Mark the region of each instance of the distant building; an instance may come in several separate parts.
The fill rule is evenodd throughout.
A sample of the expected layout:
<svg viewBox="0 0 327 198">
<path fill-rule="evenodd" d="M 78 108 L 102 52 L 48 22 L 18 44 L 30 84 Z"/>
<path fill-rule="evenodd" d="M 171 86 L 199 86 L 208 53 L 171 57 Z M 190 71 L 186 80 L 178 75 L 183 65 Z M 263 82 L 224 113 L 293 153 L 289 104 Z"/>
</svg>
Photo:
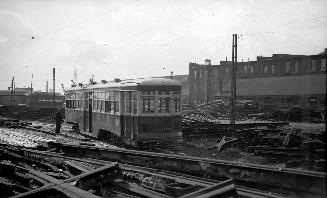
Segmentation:
<svg viewBox="0 0 327 198">
<path fill-rule="evenodd" d="M 55 108 L 59 108 L 63 106 L 65 101 L 65 97 L 63 95 L 57 94 L 55 96 L 55 101 L 53 101 L 53 95 L 52 93 L 42 92 L 35 92 L 28 97 L 28 106 L 32 107 L 43 108 L 53 108 L 53 105 L 55 105 Z"/>
<path fill-rule="evenodd" d="M 27 99 L 33 89 L 29 88 L 15 88 L 12 92 L 11 87 L 8 87 L 8 90 L 0 90 L 0 105 L 6 105 L 4 106 L 14 105 L 25 104 L 27 103 Z"/>
<path fill-rule="evenodd" d="M 50 93 L 37 91 L 38 92 L 33 92 L 33 89 L 29 88 L 15 88 L 13 92 L 11 91 L 11 87 L 9 87 L 8 90 L 0 90 L 0 105 L 8 106 L 25 104 L 27 106 L 41 108 L 52 108 L 53 106 L 53 94 L 51 91 Z M 64 102 L 64 96 L 59 93 L 55 93 L 55 108 L 58 108 L 63 106 Z"/>
<path fill-rule="evenodd" d="M 25 95 L 15 93 L 11 95 L 10 91 L 5 90 L 4 90 L 0 91 L 0 103 L 1 107 L 2 105 L 6 106 L 13 105 L 26 104 L 26 102 L 27 96 Z M 4 91 L 5 91 L 7 92 L 5 93 Z"/>
<path fill-rule="evenodd" d="M 258 56 L 256 61 L 240 62 L 237 63 L 237 98 L 251 99 L 264 103 L 288 103 L 296 105 L 301 105 L 313 107 L 319 105 L 324 105 L 326 101 L 326 48 L 325 51 L 316 55 L 302 55 L 274 54 L 270 57 L 266 57 Z M 231 61 L 220 61 L 220 65 L 212 65 L 209 63 L 203 64 L 189 63 L 189 70 L 190 92 L 190 99 L 191 103 L 203 103 L 214 100 L 216 98 L 230 98 Z"/>
</svg>

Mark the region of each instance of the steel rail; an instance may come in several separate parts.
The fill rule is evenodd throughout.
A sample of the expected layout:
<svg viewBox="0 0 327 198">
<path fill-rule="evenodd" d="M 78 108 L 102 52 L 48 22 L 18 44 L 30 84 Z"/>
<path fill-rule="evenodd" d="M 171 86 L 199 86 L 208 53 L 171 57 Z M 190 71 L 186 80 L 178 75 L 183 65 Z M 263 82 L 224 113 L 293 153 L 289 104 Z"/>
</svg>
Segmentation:
<svg viewBox="0 0 327 198">
<path fill-rule="evenodd" d="M 121 163 L 147 167 L 183 173 L 200 177 L 210 177 L 214 179 L 221 178 L 233 178 L 237 185 L 252 187 L 266 191 L 268 190 L 275 193 L 299 196 L 303 196 L 307 195 L 311 197 L 325 197 L 326 193 L 326 173 L 313 171 L 299 170 L 287 168 L 281 168 L 264 165 L 247 164 L 228 161 L 176 155 L 130 150 L 103 148 L 92 146 L 64 144 L 58 143 L 50 143 L 49 145 L 56 147 L 62 151 L 66 156 L 99 159 L 107 161 L 113 161 Z"/>
<path fill-rule="evenodd" d="M 219 181 L 212 179 L 188 175 L 182 173 L 156 169 L 142 166 L 138 166 L 125 164 L 118 164 L 123 170 L 127 170 L 141 172 L 147 174 L 162 176 L 169 179 L 173 179 L 179 182 L 188 184 L 193 185 L 198 185 L 206 188 L 216 184 Z M 68 157 L 61 153 L 56 153 L 45 151 L 40 151 L 28 149 L 20 149 L 19 152 L 30 159 L 39 159 L 40 157 L 44 160 L 49 161 L 54 161 L 58 163 L 63 163 L 67 160 L 75 161 L 78 162 L 91 164 L 95 167 L 98 167 L 108 165 L 108 161 L 96 159 L 75 157 Z M 275 193 L 273 193 L 268 191 L 264 191 L 256 189 L 244 187 L 245 186 L 236 185 L 236 188 L 239 195 L 243 197 L 256 198 L 283 198 L 287 196 Z"/>
</svg>

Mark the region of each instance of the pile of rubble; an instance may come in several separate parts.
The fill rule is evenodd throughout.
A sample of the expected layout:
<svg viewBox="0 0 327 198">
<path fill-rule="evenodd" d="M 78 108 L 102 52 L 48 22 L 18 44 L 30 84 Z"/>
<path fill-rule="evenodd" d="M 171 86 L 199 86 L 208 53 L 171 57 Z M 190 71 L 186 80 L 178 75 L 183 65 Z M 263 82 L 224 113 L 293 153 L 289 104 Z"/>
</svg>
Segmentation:
<svg viewBox="0 0 327 198">
<path fill-rule="evenodd" d="M 306 109 L 300 106 L 296 105 L 287 104 L 275 105 L 260 105 L 250 100 L 237 100 L 235 106 L 236 120 L 268 120 L 277 121 L 306 122 L 311 122 L 322 123 L 326 121 L 325 114 L 325 110 L 323 109 L 318 110 L 314 109 Z M 204 104 L 194 106 L 194 110 L 189 110 L 184 112 L 185 121 L 193 119 L 197 121 L 197 118 L 200 117 L 199 122 L 203 121 L 208 122 L 206 121 L 226 120 L 230 119 L 231 105 L 229 100 L 217 100 Z M 205 119 L 210 116 L 209 120 Z"/>
<path fill-rule="evenodd" d="M 325 171 L 325 161 L 324 157 L 325 151 L 325 142 L 326 140 L 324 134 L 311 134 L 303 133 L 298 129 L 291 129 L 287 130 L 279 129 L 255 128 L 253 129 L 239 130 L 234 133 L 232 138 L 225 136 L 217 141 L 217 144 L 208 148 L 209 149 L 216 149 L 220 151 L 231 147 L 240 149 L 253 154 L 266 157 L 269 157 L 270 161 L 286 162 L 286 167 L 300 167 L 312 170 L 321 171 Z"/>
</svg>

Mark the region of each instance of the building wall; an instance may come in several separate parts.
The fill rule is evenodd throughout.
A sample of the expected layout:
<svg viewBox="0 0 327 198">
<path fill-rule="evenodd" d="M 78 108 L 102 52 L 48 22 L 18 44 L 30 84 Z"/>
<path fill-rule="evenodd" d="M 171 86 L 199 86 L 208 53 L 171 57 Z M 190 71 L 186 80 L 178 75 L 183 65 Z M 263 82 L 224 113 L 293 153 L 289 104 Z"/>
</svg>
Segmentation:
<svg viewBox="0 0 327 198">
<path fill-rule="evenodd" d="M 326 74 L 326 52 L 318 55 L 309 55 L 311 56 L 301 55 L 273 54 L 273 57 L 257 57 L 257 61 L 241 62 L 237 63 L 237 79 L 248 78 L 262 78 L 299 75 L 307 75 Z M 219 65 L 198 64 L 194 63 L 189 63 L 190 96 L 190 103 L 204 103 L 213 100 L 218 95 L 225 95 L 220 87 L 230 84 L 231 74 L 231 61 L 221 61 Z M 321 93 L 321 97 L 319 96 L 320 103 L 324 103 L 326 91 Z M 309 96 L 305 96 L 305 102 Z"/>
<path fill-rule="evenodd" d="M 11 105 L 26 104 L 26 102 L 27 96 L 23 95 L 13 95 L 11 98 L 11 95 L 0 95 L 0 105 L 4 105 L 7 106 Z"/>
</svg>

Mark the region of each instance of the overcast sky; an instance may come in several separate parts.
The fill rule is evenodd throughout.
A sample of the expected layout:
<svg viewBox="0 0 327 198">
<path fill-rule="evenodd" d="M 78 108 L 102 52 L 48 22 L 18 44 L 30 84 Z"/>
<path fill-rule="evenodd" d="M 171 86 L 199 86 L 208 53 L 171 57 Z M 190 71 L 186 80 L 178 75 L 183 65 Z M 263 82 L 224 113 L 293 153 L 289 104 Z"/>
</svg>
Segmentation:
<svg viewBox="0 0 327 198">
<path fill-rule="evenodd" d="M 55 1 L 45 0 L 0 0 L 0 89 L 7 89 L 13 76 L 15 76 L 16 87 L 29 86 L 33 74 L 33 87 L 37 90 L 45 90 L 46 80 L 50 81 L 48 86 L 52 88 L 52 68 L 56 67 L 56 89 L 62 91 L 60 83 L 70 87 L 70 80 L 74 79 L 74 71 L 77 71 L 78 82 L 87 82 L 93 74 L 96 81 L 107 80 L 169 75 L 171 70 L 176 74 L 188 74 L 188 62 L 203 63 L 206 58 L 211 59 L 213 64 L 218 64 L 220 60 L 231 59 L 232 34 L 236 33 L 242 35 L 238 41 L 238 60 L 254 60 L 258 55 L 269 56 L 274 53 L 307 54 L 317 54 L 327 48 L 327 0 L 243 0 L 238 1 L 206 0 L 152 0 L 116 0 L 59 0 Z"/>
</svg>

